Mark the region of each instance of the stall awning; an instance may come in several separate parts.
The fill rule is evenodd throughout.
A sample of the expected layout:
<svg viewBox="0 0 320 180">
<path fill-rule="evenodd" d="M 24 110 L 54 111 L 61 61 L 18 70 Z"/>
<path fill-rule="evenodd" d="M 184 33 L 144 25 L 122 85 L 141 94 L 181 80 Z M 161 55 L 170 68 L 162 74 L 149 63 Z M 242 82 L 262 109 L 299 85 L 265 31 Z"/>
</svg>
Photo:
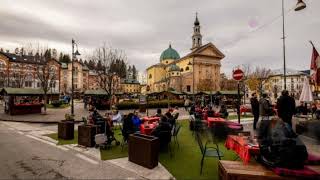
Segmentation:
<svg viewBox="0 0 320 180">
<path fill-rule="evenodd" d="M 84 93 L 84 95 L 108 95 L 108 94 L 105 90 L 101 89 L 97 89 L 99 90 L 86 90 Z"/>
<path fill-rule="evenodd" d="M 26 95 L 24 96 L 31 95 L 43 95 L 44 93 L 45 92 L 41 89 L 35 88 L 3 88 L 0 92 L 1 95 L 18 95 L 22 96 Z M 58 92 L 47 92 L 48 95 L 59 94 Z"/>
</svg>

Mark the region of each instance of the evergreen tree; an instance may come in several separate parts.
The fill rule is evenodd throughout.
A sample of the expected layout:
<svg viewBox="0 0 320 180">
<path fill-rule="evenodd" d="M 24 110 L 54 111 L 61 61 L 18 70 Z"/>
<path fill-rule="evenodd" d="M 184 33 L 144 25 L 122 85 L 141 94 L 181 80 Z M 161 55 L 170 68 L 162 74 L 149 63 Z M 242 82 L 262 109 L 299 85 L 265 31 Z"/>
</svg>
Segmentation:
<svg viewBox="0 0 320 180">
<path fill-rule="evenodd" d="M 59 59 L 58 58 L 59 62 L 61 62 L 62 64 L 63 60 L 63 54 L 64 53 L 60 52 Z"/>
<path fill-rule="evenodd" d="M 137 71 L 135 67 L 135 65 L 133 65 L 132 68 L 132 77 L 135 81 L 137 78 Z"/>
</svg>

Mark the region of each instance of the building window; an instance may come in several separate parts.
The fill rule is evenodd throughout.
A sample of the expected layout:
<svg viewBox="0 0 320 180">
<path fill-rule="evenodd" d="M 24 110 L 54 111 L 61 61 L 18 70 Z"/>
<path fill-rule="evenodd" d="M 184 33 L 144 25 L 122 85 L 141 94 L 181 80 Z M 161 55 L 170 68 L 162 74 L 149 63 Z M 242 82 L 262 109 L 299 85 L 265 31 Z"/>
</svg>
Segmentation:
<svg viewBox="0 0 320 180">
<path fill-rule="evenodd" d="M 40 82 L 37 82 L 37 86 L 38 88 L 42 86 L 41 85 Z"/>
<path fill-rule="evenodd" d="M 152 77 L 151 73 L 150 75 L 149 73 L 149 79 L 153 78 Z"/>
<path fill-rule="evenodd" d="M 180 71 L 183 72 L 184 71 L 182 67 Z"/>
<path fill-rule="evenodd" d="M 170 73 L 173 75 L 174 75 L 174 72 Z"/>
<path fill-rule="evenodd" d="M 168 64 L 168 61 L 166 61 L 166 64 Z"/>
<path fill-rule="evenodd" d="M 191 86 L 189 85 L 187 85 L 187 92 L 190 92 L 191 90 Z"/>
<path fill-rule="evenodd" d="M 190 70 L 189 69 L 188 65 L 186 68 L 186 71 Z"/>
</svg>

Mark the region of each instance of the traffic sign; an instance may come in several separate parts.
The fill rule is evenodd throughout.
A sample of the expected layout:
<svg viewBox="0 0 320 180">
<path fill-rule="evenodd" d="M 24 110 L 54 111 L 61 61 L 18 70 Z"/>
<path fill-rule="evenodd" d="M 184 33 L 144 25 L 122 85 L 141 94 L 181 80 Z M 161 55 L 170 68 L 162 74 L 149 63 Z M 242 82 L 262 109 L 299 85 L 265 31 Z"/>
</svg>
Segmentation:
<svg viewBox="0 0 320 180">
<path fill-rule="evenodd" d="M 243 71 L 241 69 L 237 69 L 233 71 L 233 79 L 237 81 L 239 81 L 243 79 L 244 75 Z"/>
</svg>

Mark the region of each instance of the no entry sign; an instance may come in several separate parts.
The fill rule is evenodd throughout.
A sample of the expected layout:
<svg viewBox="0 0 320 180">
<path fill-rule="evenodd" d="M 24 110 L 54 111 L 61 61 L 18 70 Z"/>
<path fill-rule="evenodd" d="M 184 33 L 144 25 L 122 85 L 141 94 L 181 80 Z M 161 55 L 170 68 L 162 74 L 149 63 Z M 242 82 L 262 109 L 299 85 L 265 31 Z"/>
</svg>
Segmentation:
<svg viewBox="0 0 320 180">
<path fill-rule="evenodd" d="M 241 69 L 237 69 L 233 71 L 233 79 L 237 81 L 243 80 L 242 79 L 244 76 L 244 74 L 242 70 Z"/>
</svg>

